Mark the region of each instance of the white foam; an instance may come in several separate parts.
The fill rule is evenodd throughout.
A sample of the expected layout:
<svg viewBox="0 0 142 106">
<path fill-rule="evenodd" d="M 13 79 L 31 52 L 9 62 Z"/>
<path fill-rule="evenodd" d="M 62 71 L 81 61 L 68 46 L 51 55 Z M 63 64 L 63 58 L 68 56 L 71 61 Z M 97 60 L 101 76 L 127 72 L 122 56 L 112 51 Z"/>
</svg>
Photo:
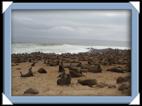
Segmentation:
<svg viewBox="0 0 142 106">
<path fill-rule="evenodd" d="M 65 44 L 61 45 L 47 45 L 37 44 L 21 43 L 15 43 L 17 44 L 12 44 L 12 53 L 28 53 L 37 52 L 50 53 L 54 53 L 58 54 L 65 53 L 73 53 L 86 52 L 90 50 L 87 48 L 102 49 L 110 48 L 115 49 L 129 49 L 128 47 L 124 47 L 108 46 L 90 46 L 74 45 Z"/>
</svg>

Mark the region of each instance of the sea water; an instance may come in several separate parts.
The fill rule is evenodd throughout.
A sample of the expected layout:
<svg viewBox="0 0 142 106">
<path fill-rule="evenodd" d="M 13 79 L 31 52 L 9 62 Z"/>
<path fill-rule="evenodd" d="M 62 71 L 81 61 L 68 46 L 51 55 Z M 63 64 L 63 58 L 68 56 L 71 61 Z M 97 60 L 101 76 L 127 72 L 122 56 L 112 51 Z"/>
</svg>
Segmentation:
<svg viewBox="0 0 142 106">
<path fill-rule="evenodd" d="M 58 54 L 65 53 L 74 53 L 87 52 L 91 49 L 89 48 L 100 49 L 104 49 L 108 48 L 117 49 L 130 49 L 130 47 L 122 46 L 107 45 L 103 46 L 104 45 L 87 45 L 71 44 L 48 44 L 32 43 L 12 43 L 11 48 L 11 52 L 14 53 L 30 53 L 35 52 L 50 53 L 54 53 Z"/>
</svg>

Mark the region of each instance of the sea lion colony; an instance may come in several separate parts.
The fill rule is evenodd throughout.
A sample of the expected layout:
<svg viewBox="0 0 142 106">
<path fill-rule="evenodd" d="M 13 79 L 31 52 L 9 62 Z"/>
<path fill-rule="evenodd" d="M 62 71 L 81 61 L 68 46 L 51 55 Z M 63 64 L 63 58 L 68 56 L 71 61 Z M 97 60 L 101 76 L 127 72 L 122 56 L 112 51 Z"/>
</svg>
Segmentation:
<svg viewBox="0 0 142 106">
<path fill-rule="evenodd" d="M 21 77 L 34 77 L 34 73 L 32 71 L 38 61 L 41 61 L 48 66 L 56 66 L 60 67 L 58 69 L 59 76 L 57 76 L 57 82 L 56 82 L 58 86 L 70 86 L 72 82 L 72 78 L 78 78 L 85 77 L 88 72 L 90 72 L 93 74 L 101 73 L 102 71 L 102 66 L 109 65 L 118 64 L 121 66 L 114 66 L 107 69 L 105 70 L 108 71 L 118 73 L 123 73 L 130 72 L 131 70 L 130 64 L 131 58 L 130 59 L 131 53 L 130 55 L 131 51 L 129 50 L 109 49 L 98 50 L 96 49 L 92 49 L 88 52 L 75 54 L 67 53 L 62 54 L 46 53 L 36 52 L 28 54 L 29 53 L 17 54 L 12 54 L 12 65 L 18 64 L 23 62 L 27 62 L 31 63 L 31 68 L 30 66 L 28 72 L 24 74 L 21 71 L 20 73 Z M 97 85 L 96 86 L 101 88 L 105 87 L 112 88 L 116 88 L 116 86 L 114 85 L 108 85 L 104 83 L 98 83 L 97 79 L 93 78 L 95 79 L 80 79 L 76 82 L 79 84 L 83 86 L 86 86 L 93 87 L 93 85 Z M 129 95 L 130 93 L 130 88 L 131 90 L 130 83 L 130 76 L 126 76 L 128 77 L 118 77 L 118 80 L 117 78 L 116 83 L 120 85 L 117 89 L 123 92 L 124 92 L 124 89 Z M 37 72 L 41 74 L 48 74 L 48 70 L 43 69 L 45 68 L 40 68 Z M 31 91 L 33 92 L 33 91 L 31 87 L 29 91 L 28 89 L 28 94 L 30 90 Z M 37 90 L 35 94 L 39 94 Z M 26 90 L 25 93 L 27 94 Z M 66 70 L 67 68 L 68 70 L 68 71 Z M 125 83 L 127 82 L 128 84 Z"/>
</svg>

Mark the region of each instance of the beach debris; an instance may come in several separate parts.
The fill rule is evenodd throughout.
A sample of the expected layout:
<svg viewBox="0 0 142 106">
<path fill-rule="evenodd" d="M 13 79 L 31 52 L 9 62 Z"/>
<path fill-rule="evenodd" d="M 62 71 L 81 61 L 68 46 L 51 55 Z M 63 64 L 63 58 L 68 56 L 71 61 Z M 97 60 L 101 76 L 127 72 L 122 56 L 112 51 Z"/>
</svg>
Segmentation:
<svg viewBox="0 0 142 106">
<path fill-rule="evenodd" d="M 32 68 L 33 67 L 29 68 L 28 72 L 24 74 L 23 75 L 21 71 L 20 73 L 22 78 L 23 77 L 32 77 L 33 75 Z"/>
<path fill-rule="evenodd" d="M 23 92 L 25 93 L 23 94 L 38 94 L 39 92 L 37 89 L 33 88 L 29 88 Z"/>
<path fill-rule="evenodd" d="M 47 71 L 43 68 L 41 68 L 37 70 L 39 71 L 37 72 L 42 73 L 47 73 Z"/>
<path fill-rule="evenodd" d="M 80 84 L 86 86 L 92 87 L 92 86 L 97 84 L 97 80 L 95 79 L 87 79 L 83 80 L 79 79 L 78 82 Z"/>
</svg>

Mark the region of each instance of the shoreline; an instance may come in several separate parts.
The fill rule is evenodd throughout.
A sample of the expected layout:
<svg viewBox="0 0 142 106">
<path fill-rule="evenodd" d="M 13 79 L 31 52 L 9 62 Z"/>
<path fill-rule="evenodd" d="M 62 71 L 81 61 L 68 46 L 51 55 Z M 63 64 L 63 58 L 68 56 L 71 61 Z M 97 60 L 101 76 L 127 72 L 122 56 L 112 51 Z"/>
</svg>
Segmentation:
<svg viewBox="0 0 142 106">
<path fill-rule="evenodd" d="M 71 53 L 78 53 L 83 52 L 87 52 L 90 50 L 87 48 L 100 49 L 98 50 L 109 49 L 114 49 L 125 50 L 129 50 L 132 48 L 125 46 L 113 46 L 115 45 L 107 46 L 108 45 L 103 46 L 99 45 L 101 46 L 87 45 L 82 45 L 72 44 L 74 45 L 68 44 L 55 45 L 39 44 L 16 44 L 12 45 L 13 49 L 12 48 L 12 53 L 17 53 L 15 54 L 22 53 L 26 53 L 39 52 L 39 51 L 43 53 L 55 53 L 57 54 L 68 53 L 66 52 Z"/>
<path fill-rule="evenodd" d="M 13 55 L 20 54 L 31 54 L 36 53 L 49 54 L 54 54 L 58 55 L 67 54 L 75 54 L 86 53 L 90 53 L 92 51 L 96 50 L 97 51 L 101 51 L 99 52 L 103 51 L 102 52 L 107 50 L 111 50 L 124 51 L 131 51 L 131 49 L 129 48 L 121 47 L 124 49 L 116 48 L 107 47 L 105 48 L 94 48 L 90 47 L 85 49 L 89 50 L 85 52 L 72 53 L 68 52 L 61 53 L 49 52 L 40 52 L 42 51 L 33 52 L 27 53 L 29 52 L 17 53 L 12 53 L 12 55 L 15 54 Z"/>
</svg>

